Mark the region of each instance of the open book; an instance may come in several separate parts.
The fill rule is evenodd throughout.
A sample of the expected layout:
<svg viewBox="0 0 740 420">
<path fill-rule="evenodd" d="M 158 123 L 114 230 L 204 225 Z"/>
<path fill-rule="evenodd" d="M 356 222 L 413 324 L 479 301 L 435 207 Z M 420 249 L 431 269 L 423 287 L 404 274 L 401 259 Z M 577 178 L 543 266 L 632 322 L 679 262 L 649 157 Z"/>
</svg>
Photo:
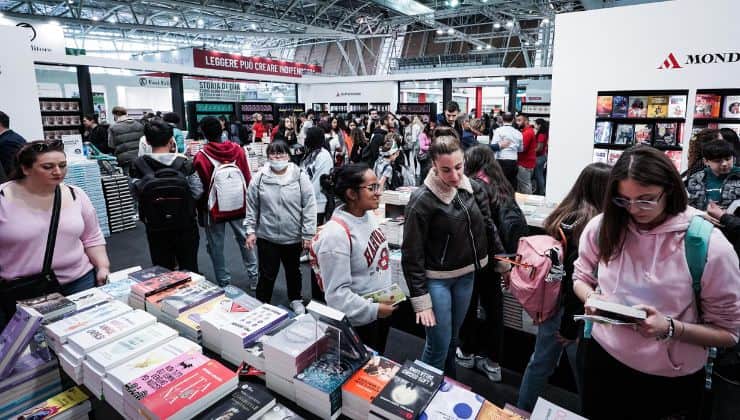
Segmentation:
<svg viewBox="0 0 740 420">
<path fill-rule="evenodd" d="M 574 316 L 574 320 L 589 320 L 600 323 L 604 323 L 614 325 L 632 325 L 645 320 L 648 317 L 645 311 L 628 306 L 613 302 L 604 301 L 594 297 L 591 297 L 586 301 L 585 306 L 593 308 L 597 310 L 596 314 L 592 315 L 578 315 Z"/>
</svg>

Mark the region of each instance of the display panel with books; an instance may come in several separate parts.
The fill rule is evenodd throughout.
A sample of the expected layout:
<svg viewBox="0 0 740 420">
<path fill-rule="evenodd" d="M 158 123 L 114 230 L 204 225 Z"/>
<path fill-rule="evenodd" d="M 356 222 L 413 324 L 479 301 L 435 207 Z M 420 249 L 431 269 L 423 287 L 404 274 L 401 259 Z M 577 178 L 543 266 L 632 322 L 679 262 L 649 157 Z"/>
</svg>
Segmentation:
<svg viewBox="0 0 740 420">
<path fill-rule="evenodd" d="M 397 115 L 400 119 L 401 116 L 408 116 L 411 120 L 415 116 L 419 116 L 424 123 L 435 120 L 437 112 L 436 103 L 399 103 L 397 106 Z"/>
<path fill-rule="evenodd" d="M 198 131 L 198 124 L 205 116 L 220 117 L 222 116 L 229 121 L 234 121 L 237 119 L 236 106 L 235 102 L 222 102 L 200 101 L 190 101 L 186 103 L 187 121 L 187 126 L 189 133 L 192 133 L 192 137 L 198 139 L 202 138 L 202 134 Z"/>
<path fill-rule="evenodd" d="M 42 123 L 44 136 L 44 140 L 62 140 L 62 136 L 71 135 L 79 135 L 83 133 L 81 100 L 78 98 L 52 98 L 44 97 L 39 99 L 39 101 Z"/>
<path fill-rule="evenodd" d="M 699 89 L 696 95 L 694 113 L 694 127 L 698 129 L 709 128 L 733 128 L 731 127 L 721 127 L 721 125 L 732 124 L 736 124 L 740 122 L 740 89 L 717 89 L 705 90 Z"/>
</svg>

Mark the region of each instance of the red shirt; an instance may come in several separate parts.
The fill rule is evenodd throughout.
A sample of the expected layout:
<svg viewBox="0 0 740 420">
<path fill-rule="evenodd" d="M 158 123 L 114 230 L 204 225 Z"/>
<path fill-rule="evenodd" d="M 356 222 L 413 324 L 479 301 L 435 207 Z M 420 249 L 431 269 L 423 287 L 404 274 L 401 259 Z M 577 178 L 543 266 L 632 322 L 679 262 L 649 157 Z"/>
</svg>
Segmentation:
<svg viewBox="0 0 740 420">
<path fill-rule="evenodd" d="M 542 144 L 543 144 L 542 150 L 535 155 L 539 156 L 546 155 L 548 152 L 548 134 L 544 133 L 538 133 L 536 136 L 536 141 L 537 145 Z"/>
<path fill-rule="evenodd" d="M 523 151 L 518 154 L 518 165 L 528 169 L 534 169 L 536 165 L 536 142 L 534 130 L 532 127 L 527 127 L 522 130 L 523 140 Z"/>
<path fill-rule="evenodd" d="M 252 127 L 252 129 L 254 133 L 254 140 L 258 142 L 262 140 L 263 136 L 266 131 L 266 126 L 261 122 L 255 122 Z"/>
</svg>

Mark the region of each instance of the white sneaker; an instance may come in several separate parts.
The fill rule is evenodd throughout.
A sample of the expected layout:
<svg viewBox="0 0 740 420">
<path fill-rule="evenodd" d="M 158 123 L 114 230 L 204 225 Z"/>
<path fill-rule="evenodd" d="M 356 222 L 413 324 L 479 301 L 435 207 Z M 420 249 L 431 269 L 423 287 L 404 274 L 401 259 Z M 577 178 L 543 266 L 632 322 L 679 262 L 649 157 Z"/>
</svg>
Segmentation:
<svg viewBox="0 0 740 420">
<path fill-rule="evenodd" d="M 258 284 L 258 280 L 252 280 L 250 284 L 250 290 L 255 291 L 256 291 Z"/>
<path fill-rule="evenodd" d="M 494 382 L 502 382 L 502 372 L 501 368 L 499 364 L 491 361 L 488 357 L 476 357 L 475 366 L 478 370 L 487 375 L 489 379 Z"/>
<path fill-rule="evenodd" d="M 304 253 L 300 258 L 300 262 L 303 263 L 309 262 L 309 255 L 308 253 Z"/>
<path fill-rule="evenodd" d="M 293 312 L 297 314 L 297 315 L 301 315 L 305 313 L 305 308 L 302 301 L 300 300 L 295 300 L 290 302 L 290 306 Z"/>
</svg>

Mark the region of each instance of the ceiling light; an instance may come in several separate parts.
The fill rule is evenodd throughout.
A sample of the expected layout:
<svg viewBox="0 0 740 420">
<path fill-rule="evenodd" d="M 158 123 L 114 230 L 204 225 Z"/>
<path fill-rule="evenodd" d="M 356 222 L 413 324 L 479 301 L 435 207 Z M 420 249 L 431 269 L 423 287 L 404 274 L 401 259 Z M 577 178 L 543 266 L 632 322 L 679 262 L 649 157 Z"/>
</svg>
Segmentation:
<svg viewBox="0 0 740 420">
<path fill-rule="evenodd" d="M 436 31 L 437 35 L 442 35 L 444 34 L 444 30 L 440 28 L 441 29 L 437 29 Z"/>
<path fill-rule="evenodd" d="M 478 45 L 476 48 L 476 50 L 481 50 L 484 48 L 482 46 Z"/>
<path fill-rule="evenodd" d="M 197 21 L 197 25 L 200 26 L 204 26 L 204 20 L 201 18 L 200 17 Z"/>
<path fill-rule="evenodd" d="M 495 29 L 499 29 L 501 28 L 501 24 L 499 22 L 495 22 L 493 26 Z"/>
<path fill-rule="evenodd" d="M 547 18 L 544 18 L 542 21 L 542 23 L 547 24 L 551 21 Z"/>
<path fill-rule="evenodd" d="M 507 28 L 512 28 L 514 25 L 514 21 L 510 20 L 508 21 L 507 21 L 505 25 L 506 25 Z"/>
<path fill-rule="evenodd" d="M 450 28 L 447 30 L 447 34 L 449 35 L 453 35 L 455 32 L 456 31 L 452 28 Z"/>
<path fill-rule="evenodd" d="M 490 45 L 486 45 L 486 49 L 489 50 L 493 47 Z"/>
<path fill-rule="evenodd" d="M 453 7 L 457 7 L 459 4 L 459 0 L 450 0 L 449 3 L 450 6 Z"/>
<path fill-rule="evenodd" d="M 92 15 L 91 20 L 96 22 L 99 21 L 99 17 L 95 16 L 93 16 Z"/>
<path fill-rule="evenodd" d="M 49 24 L 54 26 L 58 26 L 61 24 L 56 20 L 51 20 L 50 19 Z"/>
<path fill-rule="evenodd" d="M 173 16 L 172 20 L 176 23 L 179 22 L 179 17 L 177 16 Z"/>
<path fill-rule="evenodd" d="M 253 30 L 257 30 L 257 25 L 254 23 L 251 24 L 251 29 Z"/>
</svg>

